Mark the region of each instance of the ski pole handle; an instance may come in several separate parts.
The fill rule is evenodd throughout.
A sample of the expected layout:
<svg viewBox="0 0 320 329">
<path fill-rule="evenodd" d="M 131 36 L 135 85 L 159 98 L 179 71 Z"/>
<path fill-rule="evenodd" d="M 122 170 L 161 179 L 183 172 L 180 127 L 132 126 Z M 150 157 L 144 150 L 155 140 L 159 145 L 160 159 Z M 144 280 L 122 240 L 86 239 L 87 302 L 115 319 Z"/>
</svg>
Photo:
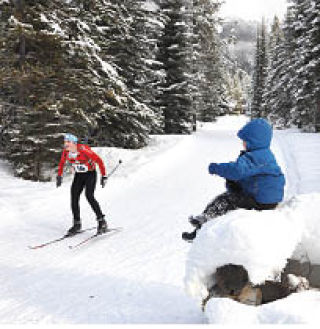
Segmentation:
<svg viewBox="0 0 320 329">
<path fill-rule="evenodd" d="M 116 168 L 113 168 L 113 169 L 108 176 L 108 179 L 113 173 L 114 175 L 114 173 L 118 168 L 122 162 L 122 160 L 119 160 L 118 164 L 114 167 Z"/>
</svg>

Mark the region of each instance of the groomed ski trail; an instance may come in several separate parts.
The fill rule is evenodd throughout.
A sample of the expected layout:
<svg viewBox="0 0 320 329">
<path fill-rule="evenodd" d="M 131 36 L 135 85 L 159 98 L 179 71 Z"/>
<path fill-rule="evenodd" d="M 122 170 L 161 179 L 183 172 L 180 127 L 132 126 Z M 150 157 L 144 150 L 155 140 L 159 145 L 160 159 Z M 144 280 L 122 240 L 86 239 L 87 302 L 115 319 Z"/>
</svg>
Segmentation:
<svg viewBox="0 0 320 329">
<path fill-rule="evenodd" d="M 123 163 L 117 174 L 108 181 L 105 189 L 97 188 L 96 196 L 106 214 L 110 227 L 121 226 L 124 232 L 109 239 L 92 241 L 81 248 L 73 250 L 68 249 L 69 241 L 38 250 L 29 250 L 26 246 L 51 239 L 64 232 L 71 223 L 70 200 L 70 188 L 71 178 L 65 179 L 61 188 L 57 189 L 54 183 L 33 183 L 10 177 L 8 172 L 1 172 L 0 181 L 2 186 L 0 236 L 1 257 L 0 288 L 0 323 L 40 323 L 44 324 L 67 323 L 84 323 L 88 324 L 111 323 L 206 323 L 205 317 L 192 299 L 185 294 L 183 286 L 185 259 L 190 245 L 181 240 L 181 231 L 192 229 L 186 220 L 189 215 L 199 213 L 212 198 L 224 190 L 224 184 L 221 178 L 207 174 L 208 163 L 230 161 L 238 155 L 241 149 L 241 142 L 236 136 L 236 131 L 245 123 L 244 119 L 235 119 L 234 129 L 225 131 L 223 120 L 218 124 L 206 126 L 193 135 L 177 137 L 175 145 L 153 155 L 139 167 L 135 162 L 136 158 Z M 80 204 L 84 227 L 90 227 L 94 222 L 94 217 L 83 196 Z M 74 243 L 81 241 L 82 236 L 72 238 Z M 8 168 L 2 162 L 0 168 Z M 108 158 L 104 158 L 106 162 L 108 169 Z"/>
</svg>

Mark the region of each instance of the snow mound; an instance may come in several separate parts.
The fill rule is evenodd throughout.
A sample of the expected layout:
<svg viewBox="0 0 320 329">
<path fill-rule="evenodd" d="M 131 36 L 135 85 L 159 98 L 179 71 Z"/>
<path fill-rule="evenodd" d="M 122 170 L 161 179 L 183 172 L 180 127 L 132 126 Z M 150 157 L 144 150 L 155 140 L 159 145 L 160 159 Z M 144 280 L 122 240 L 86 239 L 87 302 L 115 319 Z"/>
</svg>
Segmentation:
<svg viewBox="0 0 320 329">
<path fill-rule="evenodd" d="M 313 291 L 305 291 L 303 292 L 293 294 L 283 299 L 267 304 L 256 307 L 242 304 L 227 298 L 213 298 L 208 301 L 205 313 L 210 324 L 246 324 L 250 325 L 263 324 L 318 324 L 320 320 L 320 296 L 319 292 Z"/>
<path fill-rule="evenodd" d="M 313 264 L 320 264 L 320 215 L 319 211 L 320 197 L 320 193 L 315 193 L 311 194 L 307 194 L 301 195 L 295 199 L 291 207 L 292 215 L 303 221 L 304 227 L 301 243 L 297 247 L 292 257 L 298 260 L 302 258 L 306 259 Z"/>
<path fill-rule="evenodd" d="M 207 287 L 211 285 L 212 275 L 218 267 L 230 263 L 243 266 L 247 269 L 250 281 L 255 284 L 259 284 L 267 280 L 275 280 L 287 263 L 287 259 L 295 255 L 301 257 L 301 244 L 312 263 L 320 261 L 320 217 L 316 210 L 320 200 L 320 194 L 312 194 L 310 195 L 302 195 L 285 202 L 276 209 L 271 211 L 237 210 L 206 223 L 199 232 L 190 249 L 187 258 L 185 280 L 186 291 L 192 296 L 200 301 L 208 295 Z"/>
<path fill-rule="evenodd" d="M 209 323 L 214 324 L 235 324 L 235 323 L 243 325 L 246 324 L 258 324 L 257 313 L 256 308 L 251 306 L 239 303 L 228 298 L 212 298 L 207 302 L 205 313 L 208 319 Z"/>
</svg>

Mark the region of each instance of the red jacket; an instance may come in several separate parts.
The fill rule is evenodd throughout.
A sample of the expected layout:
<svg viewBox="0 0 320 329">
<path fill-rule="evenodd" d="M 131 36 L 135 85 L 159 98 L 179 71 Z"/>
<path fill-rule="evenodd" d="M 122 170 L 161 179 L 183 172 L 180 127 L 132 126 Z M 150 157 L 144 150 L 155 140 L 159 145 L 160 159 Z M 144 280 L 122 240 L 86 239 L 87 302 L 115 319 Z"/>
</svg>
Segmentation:
<svg viewBox="0 0 320 329">
<path fill-rule="evenodd" d="M 98 165 L 102 176 L 106 176 L 106 170 L 103 162 L 101 158 L 89 147 L 81 144 L 77 144 L 77 156 L 74 158 L 69 155 L 70 152 L 64 149 L 59 163 L 58 172 L 58 176 L 63 176 L 63 170 L 65 162 L 67 161 L 72 164 L 73 167 L 77 170 L 78 166 L 85 169 L 80 171 L 92 171 L 96 169 L 96 162 Z"/>
</svg>

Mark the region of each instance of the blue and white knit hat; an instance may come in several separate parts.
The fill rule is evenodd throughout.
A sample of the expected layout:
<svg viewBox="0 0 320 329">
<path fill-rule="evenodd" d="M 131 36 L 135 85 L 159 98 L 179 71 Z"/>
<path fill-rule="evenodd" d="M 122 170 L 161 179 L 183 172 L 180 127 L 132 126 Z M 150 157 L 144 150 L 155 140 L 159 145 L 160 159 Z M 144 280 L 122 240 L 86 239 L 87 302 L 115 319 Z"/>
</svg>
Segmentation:
<svg viewBox="0 0 320 329">
<path fill-rule="evenodd" d="M 64 134 L 64 141 L 69 141 L 75 143 L 79 142 L 78 141 L 78 138 L 74 135 L 69 133 L 65 133 L 67 134 Z"/>
</svg>

